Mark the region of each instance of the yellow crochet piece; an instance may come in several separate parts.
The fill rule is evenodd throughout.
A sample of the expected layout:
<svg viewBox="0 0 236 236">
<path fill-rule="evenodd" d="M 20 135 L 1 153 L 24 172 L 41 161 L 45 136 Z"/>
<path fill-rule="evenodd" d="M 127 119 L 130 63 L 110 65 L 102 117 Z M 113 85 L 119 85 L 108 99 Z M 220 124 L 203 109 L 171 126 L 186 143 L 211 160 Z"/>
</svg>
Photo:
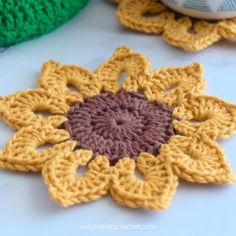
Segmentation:
<svg viewBox="0 0 236 236">
<path fill-rule="evenodd" d="M 236 132 L 236 106 L 223 101 L 215 97 L 202 95 L 205 83 L 201 65 L 195 64 L 183 67 L 168 67 L 157 70 L 151 72 L 148 60 L 141 55 L 126 47 L 117 48 L 112 58 L 105 62 L 93 73 L 79 67 L 70 65 L 62 65 L 56 62 L 50 61 L 43 65 L 39 83 L 39 88 L 28 90 L 4 97 L 0 97 L 0 118 L 18 131 L 7 143 L 3 150 L 0 150 L 0 167 L 11 170 L 22 171 L 42 171 L 44 180 L 49 190 L 50 195 L 56 202 L 65 207 L 98 199 L 108 193 L 120 204 L 135 208 L 140 207 L 153 210 L 163 209 L 168 207 L 175 192 L 180 178 L 193 182 L 202 183 L 228 184 L 235 181 L 235 177 L 217 140 L 228 137 Z M 124 91 L 138 92 L 144 94 L 149 101 L 155 103 L 164 102 L 173 108 L 173 116 L 177 118 L 172 122 L 177 133 L 171 137 L 167 144 L 162 144 L 157 156 L 147 152 L 140 153 L 136 160 L 126 157 L 122 158 L 112 166 L 106 155 L 98 155 L 94 156 L 92 150 L 76 149 L 76 141 L 72 140 L 68 131 L 59 127 L 67 119 L 65 115 L 71 106 L 79 101 L 83 103 L 84 97 L 93 97 L 105 91 L 115 94 L 119 91 L 121 87 L 118 82 L 119 76 L 122 72 L 127 72 L 127 76 L 124 81 L 122 87 Z M 84 165 L 88 168 L 84 176 L 77 176 L 76 170 Z M 50 148 L 41 151 L 36 148 L 44 144 L 52 144 Z M 46 118 L 36 113 L 39 111 L 46 111 L 51 114 Z M 136 176 L 136 170 L 144 176 L 143 181 Z M 74 86 L 79 92 L 69 90 L 68 85 Z"/>
<path fill-rule="evenodd" d="M 161 34 L 166 42 L 175 47 L 179 47 L 187 51 L 196 51 L 204 49 L 220 40 L 224 39 L 236 41 L 236 18 L 221 20 L 215 22 L 193 19 L 189 17 L 181 16 L 165 6 L 158 0 L 112 0 L 119 4 L 117 12 L 117 16 L 122 25 L 123 25 L 134 30 L 150 34 Z"/>
</svg>

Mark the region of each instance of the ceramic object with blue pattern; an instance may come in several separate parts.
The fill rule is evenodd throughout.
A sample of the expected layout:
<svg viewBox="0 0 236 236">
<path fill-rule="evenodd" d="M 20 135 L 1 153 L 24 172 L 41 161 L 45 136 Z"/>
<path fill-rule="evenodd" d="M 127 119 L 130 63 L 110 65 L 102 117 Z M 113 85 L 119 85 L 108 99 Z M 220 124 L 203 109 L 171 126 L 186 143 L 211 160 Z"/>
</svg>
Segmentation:
<svg viewBox="0 0 236 236">
<path fill-rule="evenodd" d="M 183 14 L 198 18 L 207 19 L 211 19 L 215 20 L 220 19 L 224 19 L 229 18 L 236 17 L 236 0 L 160 0 L 166 5 L 174 10 Z"/>
</svg>

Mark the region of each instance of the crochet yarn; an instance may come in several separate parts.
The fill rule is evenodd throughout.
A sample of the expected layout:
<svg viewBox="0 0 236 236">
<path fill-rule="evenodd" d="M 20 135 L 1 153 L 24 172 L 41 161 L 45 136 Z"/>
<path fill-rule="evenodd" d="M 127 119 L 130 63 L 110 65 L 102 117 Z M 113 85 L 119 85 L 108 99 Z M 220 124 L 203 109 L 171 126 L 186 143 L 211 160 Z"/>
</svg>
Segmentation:
<svg viewBox="0 0 236 236">
<path fill-rule="evenodd" d="M 71 18 L 81 9 L 86 5 L 89 0 L 16 0 L 0 0 L 0 47 L 13 45 L 24 41 L 38 37 L 51 31 L 58 27 L 67 21 Z"/>
<path fill-rule="evenodd" d="M 164 103 L 155 104 L 149 103 L 143 95 L 138 93 L 120 91 L 115 95 L 108 93 L 102 93 L 91 98 L 85 98 L 83 102 L 79 102 L 71 108 L 67 115 L 68 120 L 63 125 L 69 132 L 73 140 L 77 141 L 76 149 L 88 149 L 92 150 L 94 156 L 103 155 L 107 157 L 112 165 L 115 163 L 122 157 L 127 157 L 136 158 L 140 152 L 148 152 L 157 155 L 161 144 L 168 143 L 169 138 L 174 134 L 174 129 L 172 123 L 173 120 L 171 107 Z"/>
<path fill-rule="evenodd" d="M 198 20 L 178 14 L 164 5 L 158 0 L 111 0 L 118 3 L 117 16 L 121 24 L 133 30 L 150 34 L 162 35 L 163 39 L 169 44 L 175 47 L 181 48 L 186 51 L 197 51 L 202 50 L 219 41 L 225 39 L 236 42 L 236 18 L 232 18 L 227 20 L 211 21 Z"/>
<path fill-rule="evenodd" d="M 202 66 L 197 63 L 183 67 L 165 67 L 151 72 L 149 61 L 138 53 L 126 47 L 122 47 L 117 49 L 111 58 L 103 63 L 94 73 L 83 68 L 71 65 L 63 65 L 54 61 L 49 61 L 43 65 L 38 88 L 23 91 L 12 95 L 0 97 L 0 118 L 17 131 L 0 152 L 0 167 L 11 170 L 27 172 L 32 171 L 42 171 L 44 181 L 48 188 L 51 198 L 64 207 L 95 200 L 109 194 L 120 204 L 130 207 L 154 210 L 160 210 L 168 207 L 181 179 L 196 183 L 229 184 L 235 182 L 235 176 L 230 167 L 222 149 L 217 141 L 229 137 L 236 132 L 236 105 L 225 102 L 216 97 L 203 95 L 205 83 Z M 77 169 L 83 166 L 87 169 L 84 175 L 78 177 Z M 121 72 L 126 72 L 127 76 L 122 84 L 118 83 Z M 36 148 L 45 144 L 52 144 L 42 151 Z M 37 113 L 45 111 L 49 112 L 48 118 Z M 136 177 L 136 171 L 143 175 L 143 179 Z M 69 85 L 74 87 L 79 91 L 69 90 Z"/>
</svg>

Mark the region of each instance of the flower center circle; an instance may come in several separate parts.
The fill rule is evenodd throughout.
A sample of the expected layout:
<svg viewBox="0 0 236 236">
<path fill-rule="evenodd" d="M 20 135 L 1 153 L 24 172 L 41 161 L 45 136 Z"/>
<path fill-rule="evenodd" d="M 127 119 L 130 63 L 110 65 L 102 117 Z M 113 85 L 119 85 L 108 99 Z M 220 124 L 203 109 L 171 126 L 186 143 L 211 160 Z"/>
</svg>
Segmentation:
<svg viewBox="0 0 236 236">
<path fill-rule="evenodd" d="M 105 155 L 109 160 L 112 165 L 121 158 L 125 157 L 136 158 L 142 152 L 148 152 L 154 155 L 158 154 L 159 149 L 162 144 L 168 143 L 171 136 L 175 134 L 174 128 L 172 122 L 174 118 L 172 115 L 172 108 L 165 103 L 150 103 L 145 96 L 139 93 L 121 91 L 116 94 L 108 93 L 102 93 L 93 97 L 86 97 L 83 102 L 79 102 L 71 107 L 67 115 L 68 120 L 61 126 L 68 131 L 72 139 L 77 141 L 76 149 L 89 149 L 93 151 L 94 156 L 101 155 Z"/>
</svg>

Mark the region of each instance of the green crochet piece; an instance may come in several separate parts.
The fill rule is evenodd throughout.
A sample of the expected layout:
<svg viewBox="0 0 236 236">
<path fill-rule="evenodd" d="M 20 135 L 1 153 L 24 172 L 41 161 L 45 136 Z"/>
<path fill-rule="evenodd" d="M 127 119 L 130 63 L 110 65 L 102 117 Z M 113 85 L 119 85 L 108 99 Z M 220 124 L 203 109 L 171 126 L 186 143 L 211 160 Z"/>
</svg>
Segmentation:
<svg viewBox="0 0 236 236">
<path fill-rule="evenodd" d="M 38 37 L 51 31 L 58 27 L 67 21 L 71 18 L 81 9 L 86 5 L 89 0 L 0 0 L 0 47 L 10 46 L 24 41 Z"/>
</svg>

